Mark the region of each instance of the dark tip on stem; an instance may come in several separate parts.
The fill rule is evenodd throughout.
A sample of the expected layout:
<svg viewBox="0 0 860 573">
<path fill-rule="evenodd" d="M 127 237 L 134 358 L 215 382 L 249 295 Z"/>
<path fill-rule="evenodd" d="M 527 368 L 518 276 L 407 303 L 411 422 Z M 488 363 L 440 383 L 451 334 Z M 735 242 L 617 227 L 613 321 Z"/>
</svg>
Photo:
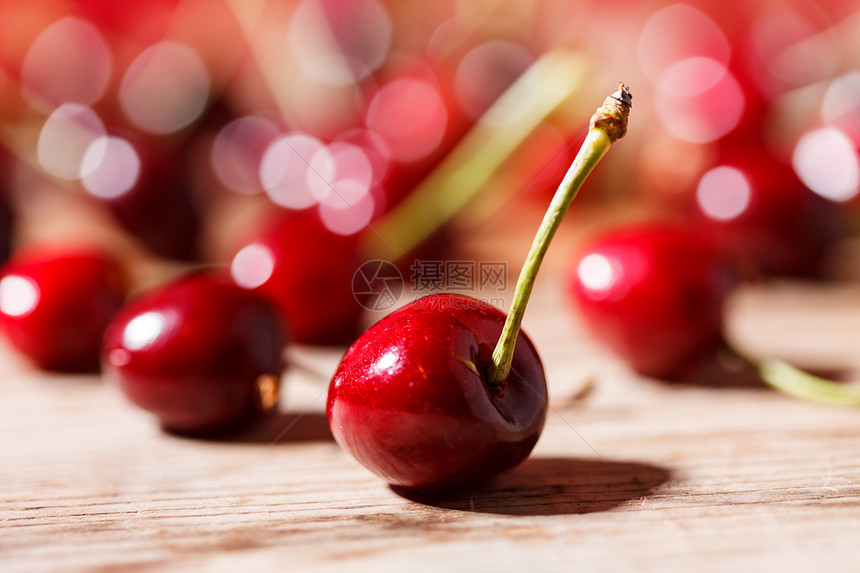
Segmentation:
<svg viewBox="0 0 860 573">
<path fill-rule="evenodd" d="M 623 82 L 619 82 L 618 89 L 610 96 L 628 107 L 632 107 L 632 94 L 629 88 Z"/>
</svg>

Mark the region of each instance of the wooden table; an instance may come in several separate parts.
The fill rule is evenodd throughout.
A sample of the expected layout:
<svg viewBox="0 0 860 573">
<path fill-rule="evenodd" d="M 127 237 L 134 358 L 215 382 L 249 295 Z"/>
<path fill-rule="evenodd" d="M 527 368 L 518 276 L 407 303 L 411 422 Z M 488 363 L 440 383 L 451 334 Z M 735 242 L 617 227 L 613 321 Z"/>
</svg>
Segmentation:
<svg viewBox="0 0 860 573">
<path fill-rule="evenodd" d="M 0 571 L 108 570 L 207 571 L 293 570 L 313 566 L 315 571 L 477 571 L 526 569 L 601 571 L 849 570 L 860 565 L 860 411 L 803 403 L 762 388 L 675 386 L 638 378 L 592 340 L 564 301 L 559 280 L 540 279 L 525 325 L 543 355 L 550 382 L 552 408 L 544 434 L 531 459 L 478 492 L 444 499 L 414 501 L 400 496 L 353 461 L 331 439 L 323 413 L 325 384 L 341 352 L 294 348 L 289 358 L 303 366 L 287 372 L 283 412 L 264 427 L 229 443 L 184 439 L 161 433 L 148 416 L 128 406 L 116 390 L 93 377 L 68 377 L 35 372 L 6 347 L 0 347 L 3 397 L 0 410 Z M 753 355 L 778 355 L 811 367 L 856 368 L 860 333 L 860 288 L 852 283 L 830 286 L 781 283 L 747 288 L 735 298 L 728 312 L 731 336 Z M 560 246 L 548 262 L 547 278 L 561 273 L 566 249 Z M 526 245 L 509 253 L 510 261 L 520 260 L 528 241 L 517 239 Z M 592 391 L 579 397 L 582 386 L 591 383 Z"/>
</svg>

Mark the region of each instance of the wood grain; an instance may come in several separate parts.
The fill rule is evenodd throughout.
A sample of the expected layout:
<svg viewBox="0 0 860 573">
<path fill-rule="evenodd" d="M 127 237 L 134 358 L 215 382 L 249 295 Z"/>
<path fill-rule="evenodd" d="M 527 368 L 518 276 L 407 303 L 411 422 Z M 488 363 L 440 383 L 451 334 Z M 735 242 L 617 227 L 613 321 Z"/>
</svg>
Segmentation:
<svg viewBox="0 0 860 573">
<path fill-rule="evenodd" d="M 332 442 L 323 413 L 325 382 L 341 353 L 295 348 L 290 357 L 304 366 L 286 373 L 287 394 L 282 413 L 260 428 L 227 443 L 187 439 L 162 434 L 147 416 L 130 407 L 114 389 L 93 377 L 68 377 L 34 372 L 7 347 L 0 347 L 3 397 L 0 406 L 0 566 L 3 571 L 186 571 L 282 570 L 313 567 L 313 571 L 408 571 L 571 570 L 601 571 L 850 570 L 860 565 L 856 544 L 860 530 L 860 412 L 799 402 L 762 388 L 671 386 L 637 377 L 590 339 L 562 299 L 560 280 L 542 280 L 524 324 L 542 353 L 550 379 L 553 410 L 532 459 L 478 492 L 445 498 L 410 498 L 392 490 L 356 464 Z M 860 327 L 851 317 L 860 316 L 860 289 L 854 286 L 825 287 L 786 283 L 747 288 L 732 303 L 730 323 L 734 338 L 756 355 L 774 354 L 821 367 L 853 368 Z M 563 248 L 547 272 L 556 277 L 563 264 Z M 583 399 L 574 398 L 589 380 L 594 388 Z"/>
</svg>

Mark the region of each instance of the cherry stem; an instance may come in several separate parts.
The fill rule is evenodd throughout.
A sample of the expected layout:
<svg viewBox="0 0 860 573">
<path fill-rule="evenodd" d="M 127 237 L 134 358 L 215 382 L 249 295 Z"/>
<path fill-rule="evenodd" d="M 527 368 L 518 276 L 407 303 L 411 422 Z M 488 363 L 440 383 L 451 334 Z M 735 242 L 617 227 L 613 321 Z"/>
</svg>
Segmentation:
<svg viewBox="0 0 860 573">
<path fill-rule="evenodd" d="M 489 375 L 489 384 L 501 385 L 510 373 L 514 352 L 522 321 L 541 262 L 569 206 L 588 176 L 613 143 L 625 134 L 632 98 L 629 90 L 624 84 L 620 84 L 618 90 L 606 99 L 603 104 L 592 117 L 588 134 L 557 190 L 539 227 L 521 271 L 517 282 L 511 307 L 506 319 L 501 336 L 494 350 Z"/>
<path fill-rule="evenodd" d="M 450 153 L 401 203 L 374 225 L 375 233 L 365 234 L 362 250 L 367 257 L 398 260 L 407 254 L 457 213 L 461 207 L 481 191 L 530 134 L 557 109 L 571 98 L 584 85 L 586 63 L 581 54 L 564 48 L 547 52 L 537 60 L 501 95 Z"/>
<path fill-rule="evenodd" d="M 844 406 L 860 406 L 860 387 L 847 385 L 818 377 L 796 368 L 780 360 L 766 360 L 759 366 L 758 370 L 762 380 L 777 390 L 794 397 L 820 403 Z"/>
</svg>

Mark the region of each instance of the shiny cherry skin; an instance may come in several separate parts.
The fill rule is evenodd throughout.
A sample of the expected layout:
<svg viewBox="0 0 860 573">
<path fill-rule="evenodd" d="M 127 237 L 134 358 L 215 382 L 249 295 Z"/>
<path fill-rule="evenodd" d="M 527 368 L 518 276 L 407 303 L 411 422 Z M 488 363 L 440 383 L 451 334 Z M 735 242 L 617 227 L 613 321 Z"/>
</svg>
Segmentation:
<svg viewBox="0 0 860 573">
<path fill-rule="evenodd" d="M 704 173 L 696 185 L 693 212 L 698 224 L 718 242 L 723 250 L 735 258 L 741 268 L 759 275 L 813 277 L 819 274 L 825 251 L 845 233 L 844 213 L 838 205 L 818 195 L 803 185 L 789 164 L 783 162 L 764 149 L 764 144 L 730 138 L 721 143 L 719 157 L 711 169 Z"/>
<path fill-rule="evenodd" d="M 285 342 L 277 314 L 268 303 L 255 294 L 234 285 L 226 276 L 200 273 L 181 278 L 141 297 L 125 306 L 111 322 L 106 332 L 102 352 L 103 370 L 108 378 L 113 380 L 131 402 L 155 415 L 165 430 L 187 434 L 217 432 L 236 429 L 274 410 L 283 366 L 282 352 Z"/>
<path fill-rule="evenodd" d="M 607 231 L 584 244 L 574 258 L 569 275 L 568 290 L 581 317 L 597 339 L 626 361 L 633 370 L 642 375 L 667 380 L 677 379 L 700 360 L 710 357 L 721 346 L 723 325 L 722 316 L 724 302 L 735 281 L 735 273 L 708 240 L 690 228 L 663 223 L 645 223 Z"/>
<path fill-rule="evenodd" d="M 484 302 L 460 295 L 440 294 L 420 298 L 376 323 L 349 348 L 332 379 L 328 395 L 327 415 L 335 440 L 367 468 L 395 486 L 414 491 L 462 490 L 479 485 L 501 472 L 513 468 L 529 455 L 542 431 L 547 409 L 547 390 L 542 364 L 533 344 L 523 332 L 519 335 L 510 376 L 499 386 L 487 382 L 493 348 L 500 336 L 506 315 Z"/>
<path fill-rule="evenodd" d="M 360 332 L 363 309 L 352 293 L 353 277 L 360 264 L 357 249 L 357 237 L 338 235 L 328 230 L 312 210 L 295 212 L 284 211 L 277 216 L 264 231 L 238 251 L 231 262 L 231 273 L 236 283 L 263 296 L 272 303 L 279 312 L 290 339 L 302 344 L 323 345 L 345 345 L 353 342 Z"/>
<path fill-rule="evenodd" d="M 98 370 L 102 337 L 109 320 L 125 301 L 127 284 L 124 274 L 117 262 L 101 251 L 89 248 L 54 248 L 46 247 L 19 252 L 7 262 L 0 275 L 0 324 L 10 343 L 42 369 L 67 372 L 90 372 Z"/>
</svg>

